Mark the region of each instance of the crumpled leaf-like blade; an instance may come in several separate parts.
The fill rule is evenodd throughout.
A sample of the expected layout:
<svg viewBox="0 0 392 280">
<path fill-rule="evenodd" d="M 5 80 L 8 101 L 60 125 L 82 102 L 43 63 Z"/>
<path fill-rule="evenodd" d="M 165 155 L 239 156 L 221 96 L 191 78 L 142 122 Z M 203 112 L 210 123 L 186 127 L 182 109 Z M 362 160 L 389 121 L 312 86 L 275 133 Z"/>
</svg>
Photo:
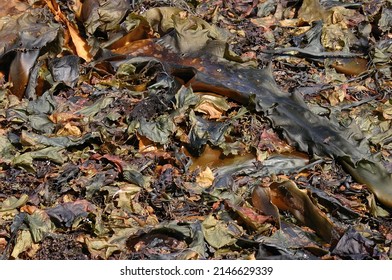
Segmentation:
<svg viewBox="0 0 392 280">
<path fill-rule="evenodd" d="M 11 197 L 5 200 L 0 206 L 0 212 L 4 212 L 18 208 L 22 206 L 28 201 L 29 197 L 27 194 L 22 194 L 20 198 L 18 199 L 14 197 Z"/>
<path fill-rule="evenodd" d="M 333 223 L 311 200 L 307 194 L 307 191 L 301 191 L 292 180 L 281 183 L 274 183 L 270 185 L 272 202 L 274 204 L 280 209 L 289 211 L 301 222 L 317 232 L 325 241 L 329 242 L 337 236 Z"/>
<path fill-rule="evenodd" d="M 280 222 L 279 211 L 277 207 L 272 203 L 271 198 L 271 192 L 269 188 L 264 188 L 260 186 L 256 186 L 253 191 L 252 194 L 252 203 L 254 207 L 261 211 L 265 215 L 273 217 L 275 221 L 277 221 L 280 227 Z"/>
<path fill-rule="evenodd" d="M 203 151 L 206 143 L 209 141 L 213 145 L 217 146 L 225 141 L 224 137 L 227 130 L 230 124 L 223 122 L 218 122 L 206 120 L 199 116 L 197 116 L 191 111 L 190 118 L 192 123 L 192 127 L 189 134 L 190 143 L 188 147 L 188 151 L 192 154 L 196 156 L 200 155 Z"/>
<path fill-rule="evenodd" d="M 392 23 L 392 11 L 391 9 L 383 8 L 382 12 L 381 17 L 378 23 L 379 27 L 383 32 L 390 31 Z"/>
<path fill-rule="evenodd" d="M 373 254 L 377 252 L 375 245 L 375 242 L 363 236 L 360 232 L 357 231 L 351 226 L 341 238 L 332 251 L 332 253 L 340 256 L 346 259 L 352 259 L 356 260 L 365 259 L 368 257 L 369 253 Z"/>
<path fill-rule="evenodd" d="M 99 137 L 99 133 L 95 132 L 91 133 L 88 133 L 83 136 L 78 138 L 69 136 L 50 137 L 42 135 L 37 134 L 32 132 L 27 132 L 23 131 L 21 136 L 23 140 L 25 145 L 36 145 L 40 144 L 46 146 L 66 148 L 83 144 L 89 140 Z"/>
<path fill-rule="evenodd" d="M 59 152 L 64 148 L 60 147 L 49 147 L 37 151 L 27 152 L 15 157 L 12 162 L 13 165 L 16 166 L 26 169 L 26 170 L 34 172 L 35 170 L 33 164 L 33 159 L 48 160 L 58 164 L 62 164 L 64 163 L 64 159 L 60 154 Z"/>
<path fill-rule="evenodd" d="M 114 99 L 113 97 L 103 97 L 95 102 L 93 105 L 85 107 L 74 113 L 77 114 L 83 115 L 88 117 L 92 117 L 100 112 L 100 111 L 108 106 L 113 103 Z"/>
<path fill-rule="evenodd" d="M 295 225 L 282 221 L 281 229 L 275 232 L 270 236 L 261 236 L 258 240 L 260 244 L 259 250 L 256 259 L 271 259 L 275 260 L 280 259 L 315 259 L 316 257 L 311 254 L 310 248 L 315 249 L 319 255 L 319 257 L 330 252 L 321 248 L 319 237 L 315 234 L 305 230 Z"/>
<path fill-rule="evenodd" d="M 0 163 L 3 162 L 7 163 L 11 162 L 15 155 L 16 151 L 15 147 L 12 144 L 8 137 L 4 135 L 0 135 Z"/>
<path fill-rule="evenodd" d="M 105 0 L 85 0 L 82 5 L 81 16 L 82 21 L 83 21 L 87 31 L 92 34 L 97 30 L 102 32 L 106 32 L 114 30 L 118 28 L 121 21 L 127 12 L 129 7 L 129 0 L 113 0 L 109 1 Z"/>
<path fill-rule="evenodd" d="M 38 115 L 32 115 L 28 116 L 28 120 L 34 130 L 41 133 L 45 133 L 50 134 L 54 132 L 55 126 L 45 114 L 40 114 Z"/>
<path fill-rule="evenodd" d="M 137 131 L 142 135 L 146 137 L 150 140 L 154 142 L 162 144 L 166 144 L 169 142 L 171 134 L 175 131 L 176 127 L 170 117 L 162 115 L 155 121 L 147 121 L 143 119 L 140 121 L 140 125 Z"/>
<path fill-rule="evenodd" d="M 319 0 L 304 0 L 301 7 L 298 12 L 298 18 L 302 20 L 304 22 L 311 23 L 315 21 L 324 19 L 326 15 L 326 12 L 319 2 Z"/>
<path fill-rule="evenodd" d="M 67 227 L 71 227 L 74 221 L 78 218 L 87 216 L 89 212 L 93 211 L 94 207 L 91 203 L 86 200 L 77 200 L 79 201 L 65 203 L 55 206 L 57 207 L 51 208 L 46 210 L 46 213 L 50 216 L 52 220 L 59 225 L 63 225 Z"/>
<path fill-rule="evenodd" d="M 146 188 L 149 186 L 150 182 L 149 177 L 143 175 L 140 171 L 136 170 L 133 166 L 129 164 L 126 164 L 122 166 L 123 170 L 123 174 L 125 181 L 135 184 L 141 187 Z"/>
<path fill-rule="evenodd" d="M 144 16 L 149 23 L 151 27 L 155 30 L 159 32 L 165 33 L 174 27 L 173 19 L 173 15 L 178 14 L 182 11 L 182 10 L 176 7 L 160 7 L 158 8 L 154 8 L 147 10 L 144 14 Z"/>
<path fill-rule="evenodd" d="M 51 43 L 55 42 L 58 37 L 59 29 L 59 25 L 52 23 L 50 18 L 46 18 L 42 11 L 32 9 L 25 12 L 18 17 L 14 18 L 9 17 L 5 17 L 0 24 L 0 56 L 0 64 L 9 65 L 9 82 L 12 82 L 11 92 L 20 99 L 24 96 L 27 85 L 29 81 L 30 74 L 42 49 Z M 37 13 L 42 13 L 38 18 Z M 13 56 L 14 52 L 17 55 Z"/>
<path fill-rule="evenodd" d="M 17 52 L 16 56 L 12 62 L 10 67 L 9 80 L 13 85 L 10 91 L 19 98 L 21 99 L 24 95 L 29 79 L 30 74 L 30 70 L 32 69 L 39 54 L 39 50 L 34 50 L 26 52 Z"/>
<path fill-rule="evenodd" d="M 151 37 L 151 28 L 147 21 L 144 17 L 134 14 L 129 14 L 126 19 L 122 24 L 121 22 L 121 27 L 126 30 L 126 34 L 119 38 L 116 38 L 104 44 L 104 47 L 106 44 L 108 49 L 117 49 L 137 40 L 146 39 Z"/>
<path fill-rule="evenodd" d="M 365 159 L 360 161 L 355 164 L 351 163 L 347 158 L 343 158 L 340 162 L 351 175 L 360 183 L 366 184 L 366 185 L 382 204 L 392 209 L 392 174 L 389 174 L 381 163 Z"/>
<path fill-rule="evenodd" d="M 35 100 L 29 102 L 27 106 L 27 112 L 32 115 L 49 114 L 51 114 L 53 111 L 57 106 L 57 104 L 53 96 L 53 95 L 48 92 L 46 92 L 41 96 L 39 97 Z"/>
<path fill-rule="evenodd" d="M 50 18 L 39 9 L 32 9 L 22 14 L 18 17 L 14 18 L 8 17 L 4 18 L 0 24 L 0 36 L 2 39 L 0 42 L 0 60 L 10 52 L 23 50 L 28 51 L 40 49 L 55 41 L 59 31 L 60 25 L 50 22 Z"/>
<path fill-rule="evenodd" d="M 245 203 L 244 205 L 240 206 L 227 202 L 229 206 L 230 207 L 237 213 L 245 225 L 257 231 L 264 231 L 270 227 L 271 226 L 267 223 L 271 221 L 271 217 L 266 215 L 262 215 L 258 213 L 251 207 Z"/>
<path fill-rule="evenodd" d="M 211 214 L 203 221 L 202 226 L 202 230 L 205 238 L 208 243 L 213 247 L 217 249 L 221 248 L 225 246 L 234 244 L 236 242 L 235 233 L 231 232 L 227 225 L 222 221 L 215 219 Z"/>
<path fill-rule="evenodd" d="M 224 32 L 217 27 L 208 23 L 202 19 L 192 15 L 173 7 L 163 7 L 161 8 L 155 8 L 148 10 L 145 14 L 146 17 L 153 29 L 164 34 L 170 29 L 174 28 L 176 32 L 176 36 L 164 36 L 162 39 L 162 43 L 169 46 L 176 52 L 185 53 L 190 53 L 199 51 L 205 48 L 205 47 L 213 38 L 215 42 L 226 41 L 228 37 L 225 32 Z"/>
<path fill-rule="evenodd" d="M 227 111 L 230 107 L 228 103 L 224 97 L 212 95 L 210 94 L 205 94 L 203 95 L 202 95 L 199 102 L 195 108 L 195 111 L 206 114 L 209 118 L 210 119 L 219 119 L 222 115 L 223 112 Z"/>
<path fill-rule="evenodd" d="M 175 95 L 176 103 L 177 108 L 181 108 L 182 110 L 186 110 L 191 106 L 193 106 L 197 104 L 200 98 L 193 92 L 192 88 L 187 88 L 189 87 L 182 86 Z"/>
<path fill-rule="evenodd" d="M 55 16 L 57 20 L 67 26 L 66 33 L 67 31 L 72 40 L 73 46 L 75 49 L 77 55 L 85 60 L 85 61 L 90 62 L 92 59 L 92 55 L 90 52 L 91 47 L 89 46 L 87 42 L 80 34 L 76 25 L 68 20 L 66 16 L 62 12 L 56 0 L 45 0 L 48 7 Z"/>
<path fill-rule="evenodd" d="M 79 57 L 74 55 L 70 55 L 64 57 L 51 59 L 49 64 L 52 74 L 54 81 L 58 82 L 62 82 L 70 87 L 74 87 L 78 81 L 79 75 Z"/>
<path fill-rule="evenodd" d="M 46 234 L 52 230 L 52 224 L 47 214 L 44 210 L 36 209 L 33 214 L 26 216 L 27 221 L 33 240 L 35 243 L 39 242 L 44 238 Z"/>
<path fill-rule="evenodd" d="M 126 249 L 126 242 L 129 238 L 131 236 L 136 234 L 139 228 L 135 228 L 131 227 L 133 228 L 127 228 L 121 229 L 114 233 L 108 241 L 109 244 L 112 244 L 116 246 L 108 246 L 105 257 L 107 259 L 115 252 L 121 250 L 121 251 Z"/>
<path fill-rule="evenodd" d="M 4 1 L 2 8 L 0 11 L 0 17 L 3 17 L 9 15 L 17 15 L 24 12 L 25 11 L 31 7 L 26 3 L 22 2 L 18 0 L 11 0 L 7 1 Z"/>
<path fill-rule="evenodd" d="M 16 243 L 11 254 L 12 257 L 16 259 L 17 259 L 20 253 L 24 252 L 30 248 L 32 247 L 33 243 L 32 237 L 29 231 L 27 230 L 22 230 L 20 234 L 19 234 L 17 238 Z"/>
</svg>

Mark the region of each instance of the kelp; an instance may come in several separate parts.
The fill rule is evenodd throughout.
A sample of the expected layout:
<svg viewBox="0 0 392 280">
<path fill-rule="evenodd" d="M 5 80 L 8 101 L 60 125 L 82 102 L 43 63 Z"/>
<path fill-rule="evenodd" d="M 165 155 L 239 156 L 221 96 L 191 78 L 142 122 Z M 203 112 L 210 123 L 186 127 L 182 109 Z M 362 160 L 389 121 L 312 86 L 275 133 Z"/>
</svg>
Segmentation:
<svg viewBox="0 0 392 280">
<path fill-rule="evenodd" d="M 392 177 L 383 166 L 379 159 L 371 154 L 363 138 L 353 130 L 335 123 L 326 117 L 317 115 L 309 109 L 301 96 L 284 92 L 279 89 L 272 76 L 271 68 L 257 69 L 226 59 L 227 49 L 224 41 L 204 35 L 211 31 L 208 25 L 197 26 L 197 22 L 193 21 L 194 25 L 185 24 L 182 18 L 173 16 L 171 19 L 175 22 L 173 30 L 160 39 L 149 39 L 136 41 L 112 51 L 117 55 L 108 59 L 116 69 L 133 57 L 142 57 L 160 61 L 165 66 L 165 70 L 196 91 L 206 91 L 218 93 L 244 104 L 254 105 L 255 110 L 268 119 L 275 130 L 279 131 L 290 144 L 313 156 L 323 156 L 334 158 L 359 182 L 367 185 L 381 203 L 388 207 L 392 207 Z M 181 47 L 183 39 L 196 41 L 200 36 L 205 43 L 203 47 L 198 44 L 195 51 L 189 52 L 187 47 Z"/>
<path fill-rule="evenodd" d="M 86 0 L 81 4 L 80 18 L 84 25 L 88 33 L 93 34 L 97 31 L 103 32 L 110 31 L 114 30 L 118 28 L 119 24 L 124 17 L 127 12 L 127 8 L 129 7 L 129 0 L 117 0 L 113 1 L 97 0 Z"/>
<path fill-rule="evenodd" d="M 205 254 L 206 244 L 204 237 L 204 232 L 203 228 L 207 228 L 205 224 L 204 226 L 198 221 L 191 223 L 180 223 L 176 221 L 164 221 L 152 228 L 146 228 L 129 237 L 126 245 L 131 249 L 133 257 L 139 254 L 146 254 L 145 258 L 152 259 L 184 259 L 203 258 Z M 184 248 L 185 243 L 189 243 L 188 248 Z"/>
<path fill-rule="evenodd" d="M 38 6 L 51 4 L 54 20 L 60 23 L 58 35 L 63 52 L 51 53 L 46 52 L 58 38 L 35 51 L 31 50 L 31 67 L 26 89 L 20 100 L 8 94 L 14 81 L 9 74 L 19 72 L 20 57 L 12 70 L 9 64 L 22 50 L 10 46 L 1 58 L 0 83 L 1 87 L 0 116 L 5 126 L 0 139 L 1 187 L 0 222 L 5 228 L 7 247 L 3 254 L 4 259 L 12 251 L 11 258 L 69 258 L 68 248 L 79 248 L 79 258 L 160 259 L 242 258 L 250 259 L 377 258 L 388 256 L 387 224 L 381 224 L 388 213 L 375 203 L 376 199 L 324 157 L 337 159 L 352 175 L 360 172 L 359 180 L 370 179 L 381 202 L 384 195 L 382 186 L 389 176 L 379 160 L 372 156 L 361 136 L 349 128 L 339 126 L 327 117 L 328 109 L 318 113 L 309 109 L 300 95 L 282 92 L 275 83 L 270 68 L 256 69 L 254 61 L 246 63 L 227 49 L 225 32 L 176 8 L 152 9 L 142 15 L 130 13 L 129 0 L 108 1 L 92 0 L 68 2 L 49 0 L 39 2 Z M 312 54 L 319 50 L 308 35 L 295 49 Z M 388 45 L 381 44 L 376 50 L 379 65 L 388 65 Z M 388 129 L 389 107 L 377 108 L 378 117 L 385 118 L 383 129 Z M 348 224 L 368 223 L 371 231 L 347 230 Z M 305 153 L 298 153 L 275 133 L 280 132 L 288 142 Z M 373 138 L 369 140 L 375 145 L 389 145 Z M 372 133 L 381 139 L 387 139 L 386 132 L 382 134 Z M 67 232 L 67 239 L 61 238 L 58 232 Z M 248 107 L 232 103 L 231 97 Z M 307 154 L 325 159 L 308 159 Z M 329 53 L 324 49 L 320 49 L 321 56 Z M 312 47 L 303 49 L 304 42 Z M 9 231 L 7 224 L 14 218 Z"/>
<path fill-rule="evenodd" d="M 79 201 L 63 203 L 51 208 L 45 210 L 47 214 L 54 223 L 64 225 L 67 227 L 71 227 L 75 220 L 82 218 L 87 217 L 88 213 L 93 211 L 94 207 L 91 203 L 85 200 L 77 200 Z"/>
<path fill-rule="evenodd" d="M 259 246 L 256 259 L 268 259 L 272 260 L 289 259 L 296 259 L 294 260 L 303 259 L 318 259 L 318 257 L 328 254 L 328 251 L 323 250 L 317 235 L 311 232 L 303 230 L 303 229 L 293 224 L 286 222 L 282 222 L 281 229 L 270 236 L 261 236 L 257 241 L 259 242 Z"/>
<path fill-rule="evenodd" d="M 271 193 L 271 202 L 281 210 L 286 210 L 291 212 L 298 221 L 312 229 L 327 242 L 331 242 L 331 240 L 335 240 L 338 236 L 335 226 L 332 222 L 313 202 L 309 197 L 307 190 L 300 190 L 293 181 L 286 181 L 281 183 L 274 183 L 269 186 Z"/>
<path fill-rule="evenodd" d="M 31 9 L 18 16 L 1 18 L 0 27 L 0 38 L 3 38 L 0 42 L 0 63 L 7 66 L 5 70 L 8 76 L 8 81 L 12 83 L 10 89 L 12 93 L 20 98 L 24 96 L 25 90 L 29 82 L 31 72 L 40 54 L 47 52 L 52 49 L 56 52 L 58 49 L 58 45 L 60 26 L 52 21 L 51 16 L 46 9 Z"/>
<path fill-rule="evenodd" d="M 371 259 L 382 259 L 381 251 L 377 243 L 377 239 L 372 234 L 370 230 L 354 228 L 355 227 L 350 226 L 347 230 L 342 236 L 334 248 L 333 247 L 332 253 L 340 256 L 344 259 L 358 260 Z"/>
</svg>

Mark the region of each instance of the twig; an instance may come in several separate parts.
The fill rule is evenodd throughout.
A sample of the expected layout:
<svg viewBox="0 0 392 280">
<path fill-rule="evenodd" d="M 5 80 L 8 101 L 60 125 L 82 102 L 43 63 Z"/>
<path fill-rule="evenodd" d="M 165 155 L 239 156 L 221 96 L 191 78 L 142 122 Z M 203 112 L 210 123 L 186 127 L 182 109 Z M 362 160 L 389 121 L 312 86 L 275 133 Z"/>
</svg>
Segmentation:
<svg viewBox="0 0 392 280">
<path fill-rule="evenodd" d="M 347 52 L 316 52 L 309 50 L 305 48 L 304 49 L 296 47 L 287 47 L 289 48 L 284 48 L 272 50 L 261 50 L 263 53 L 275 55 L 294 55 L 289 53 L 291 52 L 295 52 L 299 54 L 311 57 L 318 58 L 348 58 L 361 56 L 364 54 L 358 54 Z"/>
<path fill-rule="evenodd" d="M 378 98 L 380 96 L 378 95 L 374 96 L 372 96 L 372 97 L 357 101 L 343 106 L 340 106 L 341 111 L 342 110 L 345 110 L 355 107 L 359 106 L 366 103 L 374 100 Z"/>
</svg>

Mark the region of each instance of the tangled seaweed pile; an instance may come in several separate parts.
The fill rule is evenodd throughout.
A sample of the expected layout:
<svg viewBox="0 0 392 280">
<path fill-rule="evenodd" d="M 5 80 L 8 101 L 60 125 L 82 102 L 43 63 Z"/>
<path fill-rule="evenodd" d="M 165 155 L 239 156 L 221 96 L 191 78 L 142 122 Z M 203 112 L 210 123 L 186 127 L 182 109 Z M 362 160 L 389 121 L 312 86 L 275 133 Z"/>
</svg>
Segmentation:
<svg viewBox="0 0 392 280">
<path fill-rule="evenodd" d="M 392 52 L 390 35 L 391 9 L 382 1 L 377 5 L 347 3 L 332 7 L 314 0 L 306 0 L 300 5 L 270 1 L 194 1 L 193 6 L 184 2 L 146 1 L 136 4 L 126 0 L 105 1 L 95 0 L 69 2 L 52 0 L 23 2 L 9 1 L 0 22 L 0 252 L 3 258 L 42 259 L 335 259 L 390 259 L 392 254 L 390 209 L 392 205 L 391 152 L 391 84 L 390 61 Z M 257 66 L 271 61 L 276 65 L 262 68 Z M 162 3 L 175 5 L 180 7 L 161 7 Z M 278 86 L 271 75 L 276 72 Z"/>
</svg>

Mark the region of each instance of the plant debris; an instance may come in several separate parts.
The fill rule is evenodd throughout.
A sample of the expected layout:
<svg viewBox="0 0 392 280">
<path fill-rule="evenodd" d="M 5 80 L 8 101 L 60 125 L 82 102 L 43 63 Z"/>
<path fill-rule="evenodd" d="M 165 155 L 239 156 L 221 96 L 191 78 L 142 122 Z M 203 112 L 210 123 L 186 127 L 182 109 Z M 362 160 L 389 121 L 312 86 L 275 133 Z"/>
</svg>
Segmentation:
<svg viewBox="0 0 392 280">
<path fill-rule="evenodd" d="M 16 1 L 11 0 L 0 14 L 0 255 L 4 259 L 388 259 L 392 256 L 391 230 L 392 188 L 392 151 L 391 4 L 386 0 L 375 6 L 360 3 L 307 0 L 298 3 L 287 1 L 185 1 L 75 0 Z"/>
</svg>

